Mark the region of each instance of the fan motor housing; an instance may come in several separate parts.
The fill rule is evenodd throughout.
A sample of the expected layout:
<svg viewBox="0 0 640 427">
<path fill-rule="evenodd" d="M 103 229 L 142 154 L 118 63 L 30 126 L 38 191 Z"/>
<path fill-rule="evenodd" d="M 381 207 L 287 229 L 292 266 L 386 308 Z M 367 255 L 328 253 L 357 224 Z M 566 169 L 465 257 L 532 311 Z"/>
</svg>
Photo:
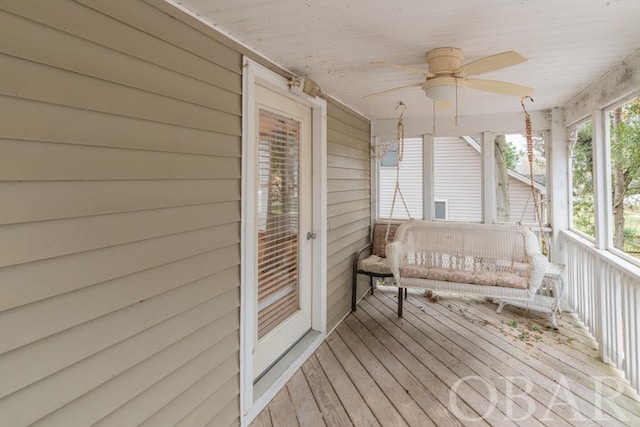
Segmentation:
<svg viewBox="0 0 640 427">
<path fill-rule="evenodd" d="M 446 47 L 444 48 L 439 48 L 431 50 L 426 53 L 425 59 L 429 67 L 429 72 L 436 74 L 451 74 L 456 70 L 461 67 L 464 58 L 464 54 L 462 50 L 456 48 Z"/>
</svg>

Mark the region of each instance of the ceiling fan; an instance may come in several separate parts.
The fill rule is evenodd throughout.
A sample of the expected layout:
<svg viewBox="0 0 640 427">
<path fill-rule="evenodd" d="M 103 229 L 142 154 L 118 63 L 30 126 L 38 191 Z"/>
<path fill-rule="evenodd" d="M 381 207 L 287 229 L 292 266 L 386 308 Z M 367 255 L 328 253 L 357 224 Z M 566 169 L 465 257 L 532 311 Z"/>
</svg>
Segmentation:
<svg viewBox="0 0 640 427">
<path fill-rule="evenodd" d="M 426 53 L 425 59 L 428 65 L 428 71 L 416 68 L 385 62 L 371 62 L 372 65 L 387 67 L 425 76 L 425 80 L 422 82 L 393 88 L 367 95 L 367 98 L 412 87 L 422 87 L 427 97 L 433 99 L 438 108 L 448 108 L 457 97 L 457 89 L 461 87 L 474 89 L 506 95 L 521 97 L 530 95 L 533 89 L 525 86 L 501 81 L 467 78 L 516 65 L 528 61 L 525 57 L 514 51 L 508 51 L 485 57 L 463 65 L 464 53 L 461 49 L 447 47 L 434 49 Z"/>
</svg>

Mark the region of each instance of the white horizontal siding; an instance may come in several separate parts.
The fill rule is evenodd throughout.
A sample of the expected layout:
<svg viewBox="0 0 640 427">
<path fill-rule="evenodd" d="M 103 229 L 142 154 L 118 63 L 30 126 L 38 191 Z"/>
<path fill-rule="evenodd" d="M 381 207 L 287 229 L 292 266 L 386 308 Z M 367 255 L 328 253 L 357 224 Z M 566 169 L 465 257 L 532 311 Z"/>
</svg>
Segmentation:
<svg viewBox="0 0 640 427">
<path fill-rule="evenodd" d="M 482 222 L 482 188 L 481 155 L 463 139 L 458 137 L 436 137 L 434 143 L 434 194 L 436 200 L 446 200 L 448 209 L 448 221 Z M 477 141 L 481 141 L 481 136 L 471 136 Z"/>
<path fill-rule="evenodd" d="M 121 2 L 51 0 L 47 2 L 4 2 L 0 7 L 0 69 L 0 112 L 5 120 L 0 130 L 0 199 L 5 202 L 0 210 L 0 390 L 0 425 L 148 425 L 171 424 L 205 425 L 220 419 L 230 424 L 239 418 L 239 327 L 241 128 L 241 53 L 140 0 Z"/>
<path fill-rule="evenodd" d="M 402 162 L 399 163 L 400 168 L 399 185 L 411 217 L 417 219 L 423 219 L 423 169 L 422 154 L 423 144 L 422 139 L 417 139 L 413 138 L 404 140 L 404 154 Z M 385 167 L 379 166 L 379 218 L 390 218 L 393 198 L 396 180 L 396 167 Z M 397 195 L 392 217 L 395 219 L 408 219 L 409 217 L 404 207 L 399 195 Z"/>
<path fill-rule="evenodd" d="M 478 222 L 482 221 L 482 210 L 481 185 L 482 181 L 481 162 L 481 154 L 462 139 L 458 138 L 438 137 L 435 144 L 435 200 L 447 200 L 448 206 L 448 220 Z M 535 223 L 533 202 L 530 198 L 530 186 L 509 175 L 510 222 L 515 222 L 521 219 L 523 223 Z M 479 143 L 482 139 L 482 135 L 472 135 L 473 139 Z"/>
<path fill-rule="evenodd" d="M 510 176 L 509 178 L 510 217 L 510 222 L 517 222 L 521 220 L 524 223 L 535 223 L 534 203 L 530 195 L 530 187 L 526 184 Z"/>
</svg>

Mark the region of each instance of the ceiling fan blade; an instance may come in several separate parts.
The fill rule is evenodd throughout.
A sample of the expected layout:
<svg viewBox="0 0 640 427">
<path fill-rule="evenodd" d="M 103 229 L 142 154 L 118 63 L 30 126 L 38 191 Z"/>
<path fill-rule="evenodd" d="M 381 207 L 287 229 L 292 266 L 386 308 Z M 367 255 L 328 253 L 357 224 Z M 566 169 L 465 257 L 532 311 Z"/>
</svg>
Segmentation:
<svg viewBox="0 0 640 427">
<path fill-rule="evenodd" d="M 527 59 L 515 51 L 507 51 L 482 58 L 464 65 L 453 72 L 454 76 L 470 76 L 477 75 L 505 68 L 522 63 L 527 61 Z"/>
<path fill-rule="evenodd" d="M 400 65 L 384 61 L 376 61 L 374 62 L 370 62 L 371 65 L 381 66 L 383 67 L 392 68 L 411 73 L 425 76 L 430 77 L 435 77 L 435 74 L 429 72 L 425 70 L 420 69 L 407 66 Z"/>
<path fill-rule="evenodd" d="M 436 100 L 435 103 L 436 110 L 446 110 L 452 107 L 452 101 L 446 100 Z"/>
<path fill-rule="evenodd" d="M 393 92 L 407 88 L 414 87 L 418 87 L 422 86 L 423 83 L 416 83 L 414 84 L 413 84 L 402 86 L 392 88 L 388 89 L 378 92 L 367 95 L 363 98 L 368 98 L 377 96 L 392 92 Z"/>
<path fill-rule="evenodd" d="M 490 92 L 512 96 L 522 97 L 530 95 L 533 90 L 533 88 L 511 83 L 499 81 L 479 79 L 466 79 L 465 81 L 468 87 L 474 89 Z"/>
</svg>

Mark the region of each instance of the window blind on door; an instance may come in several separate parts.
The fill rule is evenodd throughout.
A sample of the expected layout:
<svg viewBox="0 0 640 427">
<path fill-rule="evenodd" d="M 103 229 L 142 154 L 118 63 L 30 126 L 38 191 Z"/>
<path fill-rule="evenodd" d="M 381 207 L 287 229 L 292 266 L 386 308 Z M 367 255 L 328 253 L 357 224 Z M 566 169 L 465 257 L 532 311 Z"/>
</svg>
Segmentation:
<svg viewBox="0 0 640 427">
<path fill-rule="evenodd" d="M 294 120 L 261 109 L 259 113 L 258 174 L 259 183 L 258 210 L 258 340 L 298 310 L 298 255 L 299 147 L 299 138 L 300 124 Z"/>
</svg>

